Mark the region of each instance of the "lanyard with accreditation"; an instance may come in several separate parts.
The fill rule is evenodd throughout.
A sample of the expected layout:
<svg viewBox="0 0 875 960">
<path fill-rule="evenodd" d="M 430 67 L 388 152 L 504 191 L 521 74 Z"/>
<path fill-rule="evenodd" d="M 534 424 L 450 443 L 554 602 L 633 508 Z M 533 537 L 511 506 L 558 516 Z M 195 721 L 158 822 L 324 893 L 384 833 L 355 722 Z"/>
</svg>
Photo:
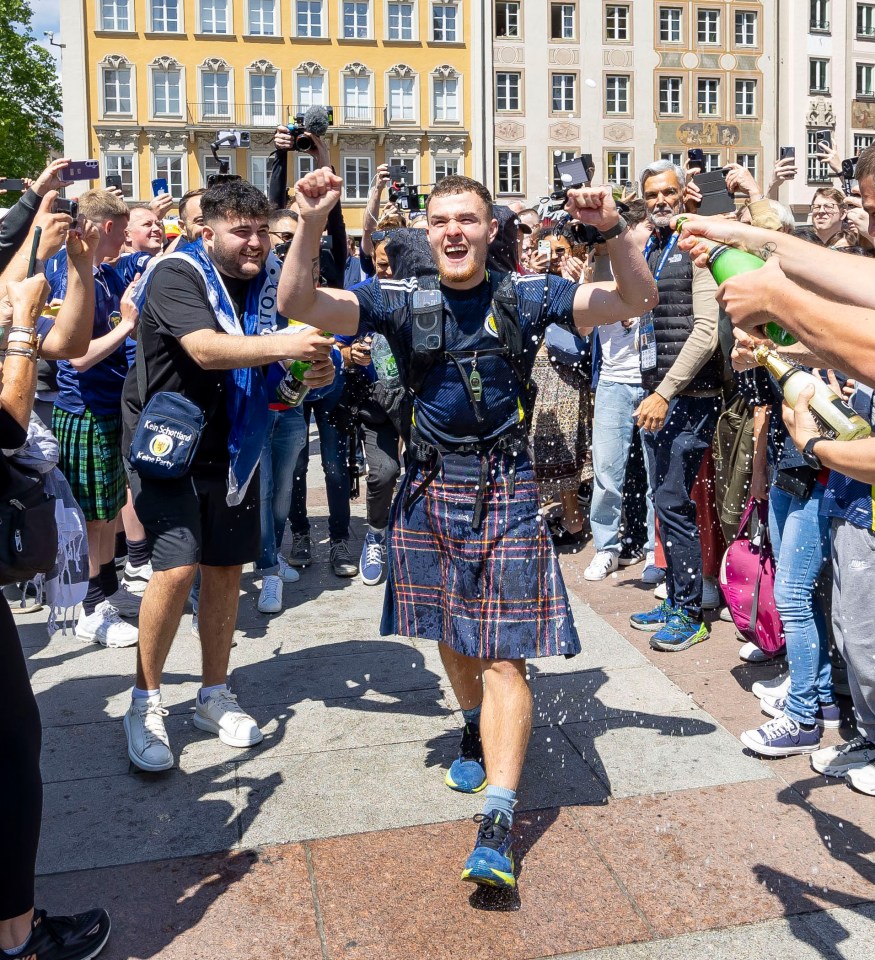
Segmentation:
<svg viewBox="0 0 875 960">
<path fill-rule="evenodd" d="M 639 327 L 639 338 L 640 366 L 642 371 L 649 371 L 655 369 L 657 365 L 657 354 L 654 323 L 652 310 L 641 316 Z M 664 267 L 669 258 L 676 249 L 679 237 L 678 233 L 674 231 L 654 273 L 654 280 L 658 282 Z M 644 259 L 647 261 L 654 245 L 654 240 L 652 236 L 647 243 L 643 252 Z"/>
</svg>

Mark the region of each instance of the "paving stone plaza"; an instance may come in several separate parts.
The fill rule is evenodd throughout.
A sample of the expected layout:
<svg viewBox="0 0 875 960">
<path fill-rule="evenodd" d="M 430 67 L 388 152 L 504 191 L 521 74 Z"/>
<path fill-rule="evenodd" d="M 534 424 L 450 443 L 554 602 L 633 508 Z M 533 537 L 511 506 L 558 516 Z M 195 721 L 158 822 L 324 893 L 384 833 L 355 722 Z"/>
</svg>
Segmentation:
<svg viewBox="0 0 875 960">
<path fill-rule="evenodd" d="M 596 584 L 581 577 L 593 548 L 562 560 L 584 646 L 582 656 L 531 664 L 536 720 L 516 818 L 521 830 L 519 887 L 512 897 L 482 892 L 458 881 L 482 799 L 448 791 L 442 776 L 456 754 L 460 720 L 434 644 L 378 636 L 383 589 L 337 579 L 329 571 L 322 472 L 311 470 L 309 495 L 314 526 L 314 565 L 287 592 L 288 609 L 274 619 L 257 614 L 252 573 L 245 574 L 231 685 L 266 733 L 262 745 L 236 752 L 191 724 L 201 656 L 186 614 L 168 662 L 163 696 L 178 767 L 166 774 L 146 775 L 129 766 L 121 720 L 129 700 L 136 651 L 84 646 L 69 633 L 48 641 L 40 613 L 24 618 L 21 632 L 44 725 L 45 813 L 37 883 L 38 901 L 54 912 L 104 904 L 114 920 L 106 960 L 134 958 L 357 960 L 518 960 L 553 957 L 598 960 L 706 958 L 871 958 L 875 949 L 875 810 L 871 799 L 812 772 L 805 756 L 768 762 L 747 755 L 736 735 L 761 720 L 750 686 L 782 668 L 741 664 L 732 625 L 716 621 L 710 641 L 673 658 L 648 649 L 647 636 L 628 629 L 628 617 L 647 596 L 635 584 L 636 566 Z M 354 538 L 362 536 L 363 504 L 354 502 Z"/>
</svg>

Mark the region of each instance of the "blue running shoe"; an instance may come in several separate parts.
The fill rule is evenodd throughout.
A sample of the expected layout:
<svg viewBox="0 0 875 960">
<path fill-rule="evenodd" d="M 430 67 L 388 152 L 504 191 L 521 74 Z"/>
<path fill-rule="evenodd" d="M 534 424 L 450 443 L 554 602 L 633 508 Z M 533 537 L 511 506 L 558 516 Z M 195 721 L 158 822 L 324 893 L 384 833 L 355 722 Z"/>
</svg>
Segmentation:
<svg viewBox="0 0 875 960">
<path fill-rule="evenodd" d="M 463 732 L 459 756 L 453 763 L 445 778 L 446 785 L 459 792 L 468 793 L 474 793 L 482 791 L 487 786 L 487 781 L 479 725 L 475 724 L 466 724 Z"/>
<path fill-rule="evenodd" d="M 516 887 L 515 865 L 512 849 L 513 837 L 505 814 L 499 811 L 493 811 L 488 814 L 481 814 L 474 817 L 474 821 L 479 824 L 478 834 L 474 849 L 466 861 L 460 879 L 482 885 L 502 889 L 512 889 Z"/>
<path fill-rule="evenodd" d="M 670 600 L 666 599 L 661 602 L 658 606 L 647 612 L 632 615 L 630 618 L 630 623 L 633 628 L 644 631 L 656 631 L 665 626 L 674 612 L 674 609 Z"/>
<path fill-rule="evenodd" d="M 650 638 L 650 648 L 670 652 L 682 651 L 709 638 L 710 634 L 705 622 L 695 620 L 682 611 L 675 610 L 666 624 Z"/>
<path fill-rule="evenodd" d="M 378 534 L 368 531 L 364 541 L 360 562 L 360 566 L 362 582 L 366 585 L 378 585 L 384 581 L 387 573 L 386 533 Z"/>
</svg>

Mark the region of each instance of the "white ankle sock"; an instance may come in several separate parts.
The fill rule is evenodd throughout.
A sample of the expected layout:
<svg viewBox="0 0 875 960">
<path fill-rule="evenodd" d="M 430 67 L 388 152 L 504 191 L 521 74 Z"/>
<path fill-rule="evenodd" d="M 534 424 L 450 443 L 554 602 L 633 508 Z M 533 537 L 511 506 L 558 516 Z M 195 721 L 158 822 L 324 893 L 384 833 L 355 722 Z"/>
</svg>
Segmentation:
<svg viewBox="0 0 875 960">
<path fill-rule="evenodd" d="M 139 699 L 145 699 L 153 697 L 159 694 L 161 690 L 146 690 L 134 687 L 132 693 L 132 699 L 136 700 Z"/>
</svg>

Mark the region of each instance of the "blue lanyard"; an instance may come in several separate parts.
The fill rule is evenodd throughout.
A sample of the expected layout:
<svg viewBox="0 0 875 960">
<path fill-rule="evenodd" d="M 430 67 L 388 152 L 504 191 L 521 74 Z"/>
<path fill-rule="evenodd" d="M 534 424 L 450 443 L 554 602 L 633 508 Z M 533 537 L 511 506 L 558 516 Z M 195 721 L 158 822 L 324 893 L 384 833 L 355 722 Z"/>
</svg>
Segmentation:
<svg viewBox="0 0 875 960">
<path fill-rule="evenodd" d="M 679 238 L 679 232 L 673 232 L 668 244 L 654 274 L 654 279 L 657 283 L 660 278 L 662 271 L 669 257 L 674 251 L 677 245 Z M 653 235 L 648 240 L 643 253 L 644 258 L 647 262 L 653 247 Z"/>
</svg>

